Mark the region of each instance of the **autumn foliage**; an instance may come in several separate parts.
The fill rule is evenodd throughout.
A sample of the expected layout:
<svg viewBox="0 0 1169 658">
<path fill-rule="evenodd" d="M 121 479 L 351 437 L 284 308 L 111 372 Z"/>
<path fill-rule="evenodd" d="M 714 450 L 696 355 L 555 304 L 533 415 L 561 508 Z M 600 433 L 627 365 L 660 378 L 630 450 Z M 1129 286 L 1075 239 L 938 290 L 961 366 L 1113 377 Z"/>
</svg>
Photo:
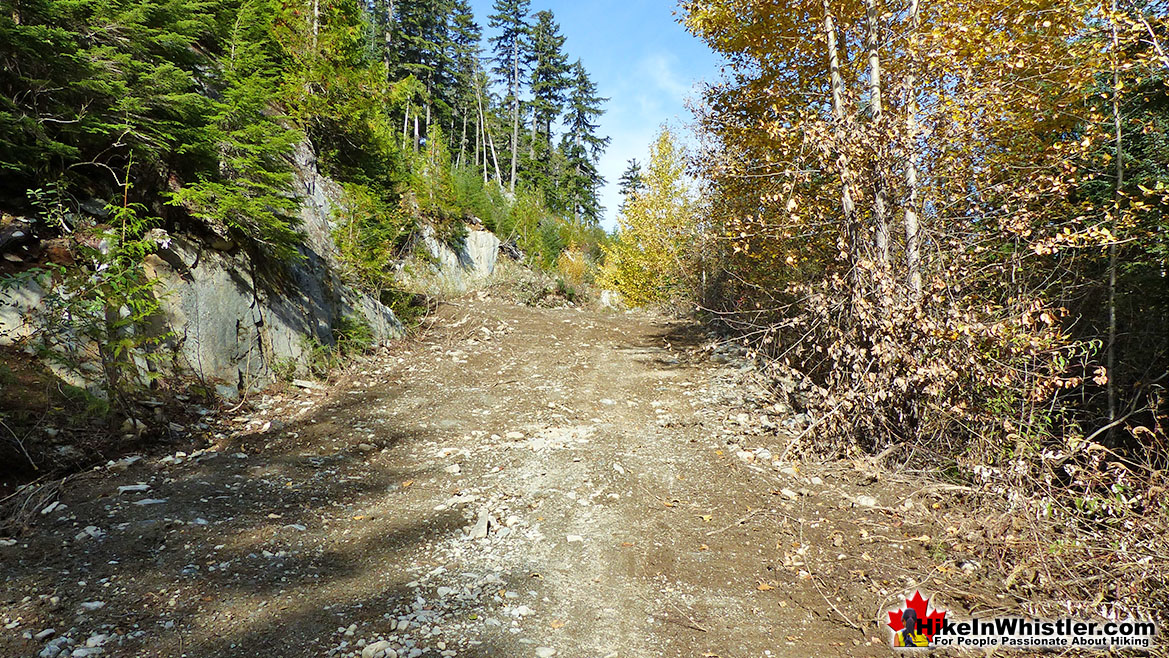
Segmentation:
<svg viewBox="0 0 1169 658">
<path fill-rule="evenodd" d="M 1165 574 L 1139 567 L 1163 544 L 1166 510 L 1158 495 L 1169 460 L 1161 398 L 1166 363 L 1165 220 L 1163 125 L 1167 61 L 1159 45 L 1167 23 L 1155 10 L 1080 0 L 951 0 L 892 2 L 844 0 L 694 0 L 684 3 L 686 26 L 730 61 L 725 81 L 707 88 L 698 116 L 705 145 L 694 166 L 711 187 L 700 222 L 720 247 L 700 255 L 716 275 L 701 292 L 701 307 L 747 339 L 778 379 L 802 381 L 795 397 L 817 420 L 791 447 L 819 453 L 879 452 L 905 462 L 945 467 L 1053 526 L 1067 523 L 1085 529 L 1074 550 L 1086 562 L 1107 556 L 1134 584 L 1123 594 L 1097 585 L 1069 588 L 1076 598 L 1133 607 L 1164 596 Z M 1041 548 L 1011 553 L 1016 565 L 1045 559 Z"/>
</svg>

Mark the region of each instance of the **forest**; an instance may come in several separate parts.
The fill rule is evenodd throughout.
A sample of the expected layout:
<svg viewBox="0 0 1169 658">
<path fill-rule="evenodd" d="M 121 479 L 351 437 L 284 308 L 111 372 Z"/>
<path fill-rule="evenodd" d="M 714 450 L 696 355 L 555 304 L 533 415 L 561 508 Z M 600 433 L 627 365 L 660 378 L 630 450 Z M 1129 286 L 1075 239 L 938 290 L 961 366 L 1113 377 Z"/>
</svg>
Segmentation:
<svg viewBox="0 0 1169 658">
<path fill-rule="evenodd" d="M 46 237 L 73 235 L 80 227 L 70 224 L 80 205 L 119 212 L 127 226 L 117 248 L 128 248 L 150 228 L 179 226 L 238 242 L 276 259 L 293 257 L 299 240 L 289 162 L 298 145 L 309 148 L 321 171 L 346 187 L 348 215 L 337 220 L 357 224 L 342 249 L 359 277 L 386 269 L 422 217 L 455 241 L 464 222 L 473 216 L 543 262 L 554 263 L 561 249 L 596 244 L 599 215 L 597 159 L 609 140 L 596 132 L 604 102 L 581 61 L 571 59 L 552 11 L 532 12 L 529 0 L 499 1 L 487 21 L 499 34 L 482 44 L 482 29 L 466 1 L 314 1 L 309 5 L 263 0 L 216 2 L 14 0 L 0 20 L 4 67 L 0 77 L 0 145 L 5 173 L 0 196 L 8 210 L 38 213 Z"/>
</svg>

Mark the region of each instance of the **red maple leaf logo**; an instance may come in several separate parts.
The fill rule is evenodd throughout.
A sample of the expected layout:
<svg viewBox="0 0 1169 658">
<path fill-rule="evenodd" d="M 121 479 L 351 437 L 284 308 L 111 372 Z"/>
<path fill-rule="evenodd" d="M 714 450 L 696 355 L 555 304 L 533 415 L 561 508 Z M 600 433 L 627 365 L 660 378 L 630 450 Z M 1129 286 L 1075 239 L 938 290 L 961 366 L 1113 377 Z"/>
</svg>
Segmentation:
<svg viewBox="0 0 1169 658">
<path fill-rule="evenodd" d="M 905 628 L 902 619 L 904 610 L 912 607 L 921 623 L 921 631 L 928 640 L 932 640 L 936 632 L 940 630 L 946 615 L 946 610 L 935 609 L 931 610 L 929 604 L 929 599 L 923 598 L 919 591 L 915 591 L 911 598 L 906 599 L 905 606 L 896 610 L 888 611 L 889 619 L 888 625 L 895 634 Z"/>
</svg>

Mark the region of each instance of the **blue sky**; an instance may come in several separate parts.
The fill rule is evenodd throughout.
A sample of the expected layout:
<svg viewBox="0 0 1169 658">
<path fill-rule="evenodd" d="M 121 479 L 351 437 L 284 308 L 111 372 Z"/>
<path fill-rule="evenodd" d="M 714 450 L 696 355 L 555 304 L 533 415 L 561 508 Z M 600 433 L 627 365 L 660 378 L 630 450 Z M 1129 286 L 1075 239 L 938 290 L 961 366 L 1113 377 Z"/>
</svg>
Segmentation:
<svg viewBox="0 0 1169 658">
<path fill-rule="evenodd" d="M 681 128 L 693 121 L 684 100 L 695 93 L 695 82 L 717 78 L 721 60 L 676 22 L 676 3 L 670 0 L 532 0 L 532 12 L 548 9 L 554 13 L 566 39 L 565 49 L 571 61 L 580 58 L 599 88 L 600 95 L 610 98 L 600 122 L 600 133 L 611 137 L 612 142 L 600 162 L 600 171 L 607 181 L 602 197 L 606 217 L 605 228 L 613 228 L 620 199 L 617 189 L 617 181 L 631 157 L 646 162 L 649 144 L 662 123 Z M 486 24 L 494 0 L 471 0 L 477 19 L 488 37 L 493 33 Z"/>
</svg>

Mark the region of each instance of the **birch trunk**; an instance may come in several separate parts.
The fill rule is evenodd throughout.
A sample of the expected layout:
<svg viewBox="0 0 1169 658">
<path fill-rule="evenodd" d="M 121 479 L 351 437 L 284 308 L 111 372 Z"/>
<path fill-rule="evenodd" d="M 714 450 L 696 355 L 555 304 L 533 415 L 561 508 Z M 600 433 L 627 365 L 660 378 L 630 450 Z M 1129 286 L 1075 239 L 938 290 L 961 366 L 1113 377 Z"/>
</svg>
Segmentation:
<svg viewBox="0 0 1169 658">
<path fill-rule="evenodd" d="M 855 250 L 857 243 L 855 216 L 855 203 L 851 192 L 852 178 L 848 156 L 844 151 L 844 93 L 843 82 L 840 71 L 840 62 L 837 44 L 835 27 L 829 0 L 823 0 L 824 18 L 824 25 L 829 63 L 832 112 L 834 123 L 834 130 L 840 151 L 837 160 L 841 181 L 841 204 L 849 250 Z M 854 266 L 854 277 L 860 277 Z M 856 254 L 850 253 L 850 258 L 856 259 Z"/>
<path fill-rule="evenodd" d="M 920 10 L 918 0 L 911 0 L 909 10 L 909 68 L 905 79 L 906 117 L 905 135 L 906 149 L 905 182 L 908 193 L 904 209 L 904 226 L 906 242 L 906 261 L 911 300 L 916 304 L 922 300 L 922 281 L 920 261 L 920 230 L 917 209 L 919 204 L 917 168 L 917 124 L 916 120 L 917 108 L 916 70 L 917 64 L 918 32 L 920 28 Z"/>
<path fill-rule="evenodd" d="M 879 19 L 875 0 L 865 0 L 870 100 L 870 114 L 872 121 L 872 132 L 877 139 L 881 140 L 881 122 L 883 109 L 881 79 L 881 69 L 879 53 Z M 879 263 L 887 271 L 890 266 L 890 230 L 888 218 L 888 205 L 886 185 L 882 168 L 883 157 L 880 153 L 883 149 L 880 145 L 876 145 L 878 152 L 875 175 L 874 213 L 875 231 L 875 246 Z"/>
<path fill-rule="evenodd" d="M 1107 387 L 1109 423 L 1115 423 L 1118 415 L 1118 400 L 1115 369 L 1116 365 L 1117 311 L 1116 307 L 1117 287 L 1117 261 L 1118 257 L 1115 233 L 1121 209 L 1122 190 L 1124 180 L 1122 126 L 1120 110 L 1119 44 L 1118 29 L 1116 20 L 1117 6 L 1116 0 L 1112 0 L 1111 9 L 1113 16 L 1110 16 L 1112 49 L 1111 57 L 1113 84 L 1111 103 L 1115 136 L 1115 168 L 1116 182 L 1112 223 L 1113 237 L 1108 249 L 1108 331 L 1107 360 L 1108 378 Z M 1110 429 L 1109 434 L 1115 434 L 1115 429 Z"/>
</svg>

